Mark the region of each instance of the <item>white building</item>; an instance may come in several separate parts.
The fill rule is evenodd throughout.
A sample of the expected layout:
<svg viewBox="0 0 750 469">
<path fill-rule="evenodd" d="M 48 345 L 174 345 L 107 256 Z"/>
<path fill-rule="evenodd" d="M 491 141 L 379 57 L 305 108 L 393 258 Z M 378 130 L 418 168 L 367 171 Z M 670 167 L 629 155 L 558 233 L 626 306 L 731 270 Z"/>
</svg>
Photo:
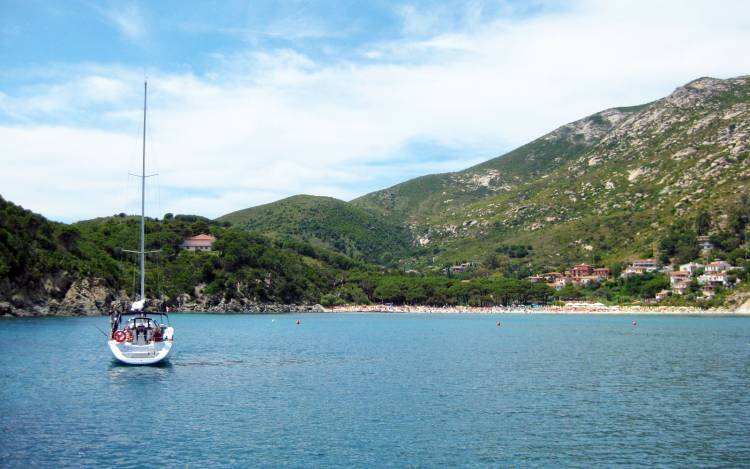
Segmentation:
<svg viewBox="0 0 750 469">
<path fill-rule="evenodd" d="M 730 264 L 724 261 L 715 261 L 710 263 L 705 266 L 705 273 L 716 273 L 725 272 L 733 267 Z"/>
<path fill-rule="evenodd" d="M 690 262 L 690 263 L 680 265 L 678 270 L 682 271 L 689 272 L 691 276 L 695 274 L 696 271 L 704 267 L 702 264 L 694 262 Z"/>
<path fill-rule="evenodd" d="M 712 285 L 716 286 L 720 285 L 726 287 L 731 286 L 726 272 L 708 272 L 701 275 L 698 279 L 699 283 L 703 285 Z"/>
</svg>

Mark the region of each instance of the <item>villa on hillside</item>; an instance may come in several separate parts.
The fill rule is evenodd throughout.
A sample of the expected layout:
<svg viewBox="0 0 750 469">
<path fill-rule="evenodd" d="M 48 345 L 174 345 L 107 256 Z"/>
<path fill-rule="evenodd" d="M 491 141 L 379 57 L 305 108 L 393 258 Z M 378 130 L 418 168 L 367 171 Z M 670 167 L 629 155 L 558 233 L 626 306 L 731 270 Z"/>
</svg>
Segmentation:
<svg viewBox="0 0 750 469">
<path fill-rule="evenodd" d="M 448 273 L 452 274 L 456 274 L 463 273 L 467 271 L 476 266 L 476 262 L 464 262 L 464 263 L 453 265 L 445 269 L 443 269 L 443 273 L 448 274 Z"/>
<path fill-rule="evenodd" d="M 629 265 L 625 268 L 621 274 L 621 278 L 626 278 L 635 275 L 642 275 L 646 273 L 652 273 L 658 271 L 658 262 L 654 259 L 636 259 L 631 261 Z"/>
<path fill-rule="evenodd" d="M 673 293 L 679 295 L 683 295 L 687 293 L 691 285 L 692 281 L 691 279 L 692 275 L 689 271 L 682 271 L 669 272 L 670 280 L 670 285 Z"/>
<path fill-rule="evenodd" d="M 704 267 L 702 264 L 694 262 L 688 262 L 690 263 L 680 265 L 678 270 L 688 272 L 691 276 L 695 274 L 697 270 L 698 270 Z"/>
<path fill-rule="evenodd" d="M 195 251 L 211 251 L 213 244 L 216 240 L 215 236 L 208 234 L 199 234 L 199 235 L 187 238 L 180 244 L 180 248 L 184 250 Z"/>
<path fill-rule="evenodd" d="M 691 275 L 689 271 L 676 271 L 670 273 L 670 284 L 673 285 L 690 279 Z"/>
<path fill-rule="evenodd" d="M 682 280 L 672 285 L 672 293 L 679 295 L 684 295 L 688 292 L 691 285 L 691 280 Z"/>
<path fill-rule="evenodd" d="M 636 259 L 631 261 L 631 266 L 636 267 L 641 267 L 645 268 L 647 272 L 654 272 L 658 270 L 658 263 L 656 259 L 651 258 L 647 259 Z"/>
<path fill-rule="evenodd" d="M 702 285 L 707 285 L 729 287 L 730 283 L 726 272 L 712 272 L 710 273 L 705 273 L 698 277 L 698 282 Z"/>
<path fill-rule="evenodd" d="M 539 275 L 534 275 L 527 277 L 527 280 L 533 283 L 539 283 L 544 282 L 549 286 L 559 290 L 569 284 L 581 285 L 587 285 L 591 283 L 597 283 L 605 281 L 610 278 L 610 269 L 603 267 L 597 268 L 585 263 L 576 265 L 563 273 L 559 272 L 549 272 Z"/>
<path fill-rule="evenodd" d="M 732 269 L 732 265 L 727 262 L 718 260 L 705 265 L 705 273 L 716 273 L 725 272 Z"/>
<path fill-rule="evenodd" d="M 668 290 L 660 290 L 655 296 L 656 301 L 661 301 L 663 300 L 669 296 L 671 292 Z"/>
<path fill-rule="evenodd" d="M 559 278 L 565 277 L 564 276 L 564 274 L 560 272 L 548 272 L 541 275 L 546 281 L 548 283 L 553 283 Z"/>
<path fill-rule="evenodd" d="M 563 276 L 556 279 L 555 280 L 552 286 L 556 289 L 561 289 L 567 285 L 573 284 L 573 280 L 569 277 L 565 276 Z"/>
</svg>

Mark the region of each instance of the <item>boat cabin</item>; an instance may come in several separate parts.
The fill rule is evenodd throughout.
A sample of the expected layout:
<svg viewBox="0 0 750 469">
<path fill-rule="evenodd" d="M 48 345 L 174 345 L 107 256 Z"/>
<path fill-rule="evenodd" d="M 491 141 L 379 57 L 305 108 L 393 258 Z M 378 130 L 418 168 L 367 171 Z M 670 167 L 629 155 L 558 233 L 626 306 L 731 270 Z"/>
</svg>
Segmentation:
<svg viewBox="0 0 750 469">
<path fill-rule="evenodd" d="M 115 321 L 113 329 L 113 338 L 118 342 L 125 342 L 134 345 L 147 345 L 154 342 L 160 342 L 164 340 L 164 332 L 168 325 L 162 324 L 147 316 L 141 315 L 129 318 L 123 328 L 119 329 L 119 321 Z"/>
</svg>

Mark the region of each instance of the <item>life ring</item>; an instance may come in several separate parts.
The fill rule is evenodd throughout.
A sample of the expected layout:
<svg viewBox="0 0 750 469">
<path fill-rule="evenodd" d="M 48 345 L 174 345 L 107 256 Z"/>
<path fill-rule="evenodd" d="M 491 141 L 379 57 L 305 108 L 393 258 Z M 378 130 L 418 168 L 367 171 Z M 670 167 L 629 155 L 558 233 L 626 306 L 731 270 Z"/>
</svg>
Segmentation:
<svg viewBox="0 0 750 469">
<path fill-rule="evenodd" d="M 120 343 L 124 341 L 126 337 L 126 333 L 122 330 L 118 330 L 114 333 L 113 337 L 116 342 Z"/>
</svg>

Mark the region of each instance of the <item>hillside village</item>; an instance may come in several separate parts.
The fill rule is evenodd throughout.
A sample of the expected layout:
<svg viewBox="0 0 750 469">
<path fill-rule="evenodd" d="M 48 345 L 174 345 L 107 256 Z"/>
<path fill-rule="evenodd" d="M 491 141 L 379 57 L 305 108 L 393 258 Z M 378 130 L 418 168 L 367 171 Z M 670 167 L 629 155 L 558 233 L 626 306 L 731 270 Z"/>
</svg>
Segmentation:
<svg viewBox="0 0 750 469">
<path fill-rule="evenodd" d="M 660 289 L 652 298 L 658 303 L 674 295 L 682 297 L 690 296 L 696 300 L 709 300 L 715 297 L 718 292 L 735 287 L 741 283 L 741 277 L 749 275 L 745 268 L 738 266 L 732 266 L 729 262 L 719 259 L 702 263 L 702 259 L 710 259 L 714 247 L 709 236 L 697 236 L 697 242 L 702 257 L 680 265 L 662 265 L 654 258 L 631 260 L 618 276 L 622 279 L 652 274 L 669 277 L 669 288 Z M 528 282 L 544 284 L 559 291 L 569 285 L 582 287 L 614 280 L 608 267 L 595 267 L 585 263 L 580 263 L 563 272 L 548 272 L 527 277 Z"/>
</svg>

